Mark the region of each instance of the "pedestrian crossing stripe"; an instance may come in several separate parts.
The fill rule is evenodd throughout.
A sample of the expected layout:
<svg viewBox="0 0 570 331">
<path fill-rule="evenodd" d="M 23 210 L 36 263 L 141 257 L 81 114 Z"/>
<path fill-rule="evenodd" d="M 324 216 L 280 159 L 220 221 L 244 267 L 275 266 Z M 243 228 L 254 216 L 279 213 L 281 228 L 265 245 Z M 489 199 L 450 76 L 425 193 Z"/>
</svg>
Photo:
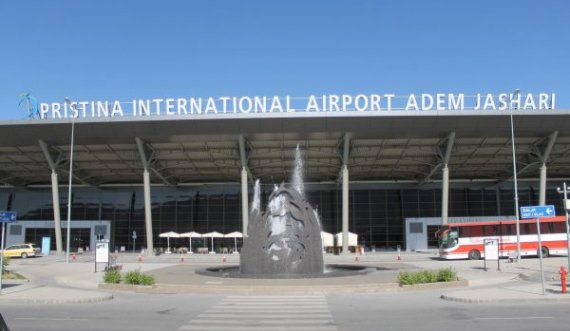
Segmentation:
<svg viewBox="0 0 570 331">
<path fill-rule="evenodd" d="M 179 330 L 224 331 L 255 331 L 259 330 L 270 331 L 336 331 L 337 329 L 324 296 L 227 296 L 191 321 L 186 325 L 180 327 Z"/>
</svg>

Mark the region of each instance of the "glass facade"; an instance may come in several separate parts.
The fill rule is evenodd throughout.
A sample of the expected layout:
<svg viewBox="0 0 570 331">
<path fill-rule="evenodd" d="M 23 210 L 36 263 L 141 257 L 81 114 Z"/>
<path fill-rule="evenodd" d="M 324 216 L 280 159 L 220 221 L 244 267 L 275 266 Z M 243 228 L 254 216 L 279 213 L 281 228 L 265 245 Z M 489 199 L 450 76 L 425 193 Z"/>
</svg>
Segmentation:
<svg viewBox="0 0 570 331">
<path fill-rule="evenodd" d="M 386 185 L 375 184 L 359 185 L 351 185 L 349 200 L 349 231 L 358 234 L 359 243 L 367 248 L 376 250 L 395 249 L 397 245 L 404 247 L 404 218 L 441 217 L 441 189 L 434 187 L 410 187 L 398 188 Z M 164 187 L 153 187 L 151 191 L 154 247 L 167 247 L 166 238 L 158 238 L 159 233 L 173 231 L 180 233 L 195 231 L 201 233 L 216 231 L 223 233 L 241 231 L 241 197 L 239 185 L 205 185 L 174 188 Z M 132 249 L 132 232 L 137 231 L 136 249 L 146 246 L 145 229 L 144 199 L 142 187 L 100 188 L 79 188 L 74 188 L 72 199 L 72 220 L 111 220 L 111 249 L 123 247 L 128 250 Z M 513 191 L 509 188 L 499 189 L 495 187 L 452 187 L 449 193 L 449 217 L 472 216 L 501 216 L 514 215 Z M 16 211 L 19 220 L 53 220 L 53 210 L 51 188 L 22 190 L 8 188 L 0 192 L 0 209 Z M 307 198 L 318 211 L 323 225 L 323 231 L 334 233 L 342 232 L 342 194 L 340 186 L 330 185 L 307 185 Z M 538 190 L 530 186 L 519 189 L 519 206 L 538 205 Z M 554 188 L 547 188 L 547 204 L 555 204 L 558 214 L 562 214 L 561 198 Z M 41 245 L 41 237 L 48 233 L 53 236 L 53 231 L 29 230 L 26 234 L 26 240 Z M 215 248 L 234 248 L 234 238 L 215 238 Z M 67 220 L 67 196 L 63 192 L 60 197 L 61 221 Z M 188 238 L 171 239 L 171 247 L 188 247 Z M 262 186 L 262 206 L 266 204 L 267 198 L 273 189 L 272 185 Z M 193 248 L 211 244 L 203 239 L 192 239 Z"/>
</svg>

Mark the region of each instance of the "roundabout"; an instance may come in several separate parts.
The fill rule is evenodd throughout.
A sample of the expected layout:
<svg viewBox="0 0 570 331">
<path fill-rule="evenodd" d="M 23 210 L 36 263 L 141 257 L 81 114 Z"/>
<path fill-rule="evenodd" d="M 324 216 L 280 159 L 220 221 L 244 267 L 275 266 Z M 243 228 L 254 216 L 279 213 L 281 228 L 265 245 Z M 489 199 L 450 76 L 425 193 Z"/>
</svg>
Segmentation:
<svg viewBox="0 0 570 331">
<path fill-rule="evenodd" d="M 340 277 L 357 276 L 375 272 L 378 268 L 358 265 L 328 264 L 324 268 L 324 272 L 320 274 L 310 274 L 306 275 L 302 274 L 279 274 L 265 275 L 241 273 L 239 267 L 235 266 L 224 266 L 210 267 L 202 269 L 197 269 L 195 273 L 206 276 L 229 278 L 243 278 L 266 279 L 304 279 Z"/>
</svg>

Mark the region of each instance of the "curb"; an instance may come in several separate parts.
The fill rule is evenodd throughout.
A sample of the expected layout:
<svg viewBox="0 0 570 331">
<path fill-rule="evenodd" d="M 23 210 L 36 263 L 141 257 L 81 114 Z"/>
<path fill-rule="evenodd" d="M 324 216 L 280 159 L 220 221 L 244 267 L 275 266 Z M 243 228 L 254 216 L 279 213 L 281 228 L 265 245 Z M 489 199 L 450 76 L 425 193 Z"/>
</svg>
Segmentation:
<svg viewBox="0 0 570 331">
<path fill-rule="evenodd" d="M 150 286 L 146 286 L 123 284 L 111 284 L 99 283 L 98 288 L 103 290 L 150 294 L 239 294 L 243 295 L 254 294 L 321 294 L 344 293 L 368 293 L 391 292 L 408 292 L 428 290 L 433 290 L 450 289 L 468 287 L 469 283 L 467 280 L 457 280 L 459 281 L 447 282 L 430 283 L 411 285 L 405 285 L 401 286 L 396 283 L 359 284 L 357 285 L 333 285 L 311 286 L 307 285 L 289 286 L 241 286 L 237 285 L 233 286 L 229 285 L 183 285 L 157 284 Z"/>
<path fill-rule="evenodd" d="M 411 285 L 400 285 L 403 291 L 410 291 L 431 290 L 448 289 L 468 287 L 470 282 L 467 280 L 458 280 L 456 281 L 444 282 L 426 283 Z"/>
<path fill-rule="evenodd" d="M 479 299 L 461 298 L 447 295 L 443 294 L 439 297 L 444 300 L 463 303 L 483 304 L 486 303 L 510 303 L 533 302 L 557 302 L 566 301 L 570 300 L 570 297 L 563 297 L 545 296 L 534 298 L 528 298 L 506 299 Z"/>
<path fill-rule="evenodd" d="M 221 285 L 184 285 L 156 284 L 152 286 L 145 286 L 122 284 L 106 284 L 102 283 L 98 285 L 98 289 L 109 291 L 118 291 L 135 293 L 154 294 L 229 294 L 238 295 L 289 294 L 293 295 L 306 294 L 321 294 L 344 293 L 368 293 L 391 292 L 398 292 L 402 291 L 397 283 L 366 284 L 349 286 L 343 285 L 331 285 L 313 286 L 309 285 L 287 286 L 273 286 Z"/>
<path fill-rule="evenodd" d="M 0 297 L 0 303 L 40 304 L 71 304 L 94 303 L 110 300 L 114 298 L 113 294 L 89 290 L 74 289 L 61 287 L 47 286 L 40 286 L 27 284 L 16 287 L 10 291 L 3 292 L 3 293 Z"/>
<path fill-rule="evenodd" d="M 33 304 L 51 305 L 54 304 L 77 304 L 92 303 L 96 303 L 111 300 L 115 297 L 111 294 L 107 294 L 99 297 L 92 298 L 74 299 L 58 299 L 54 298 L 50 299 L 0 299 L 0 302 L 12 303 Z"/>
</svg>

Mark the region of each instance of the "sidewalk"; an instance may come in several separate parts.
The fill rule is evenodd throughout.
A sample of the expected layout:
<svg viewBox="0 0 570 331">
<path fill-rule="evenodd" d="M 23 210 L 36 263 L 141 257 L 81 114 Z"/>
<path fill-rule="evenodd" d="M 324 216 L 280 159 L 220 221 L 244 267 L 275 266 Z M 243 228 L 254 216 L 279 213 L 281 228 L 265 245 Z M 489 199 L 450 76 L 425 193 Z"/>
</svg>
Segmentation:
<svg viewBox="0 0 570 331">
<path fill-rule="evenodd" d="M 468 281 L 470 287 L 462 289 L 431 288 L 431 291 L 440 291 L 442 299 L 473 303 L 501 302 L 548 301 L 570 300 L 570 294 L 560 294 L 560 283 L 557 272 L 560 266 L 567 262 L 567 257 L 544 259 L 546 295 L 542 295 L 538 259 L 524 259 L 518 263 L 509 263 L 501 259 L 501 270 L 497 271 L 497 265 L 490 266 L 486 272 L 481 261 L 443 261 L 436 259 L 433 253 L 402 253 L 399 260 L 395 252 L 363 254 L 357 262 L 354 255 L 343 256 L 325 255 L 326 264 L 359 264 L 383 268 L 369 275 L 321 279 L 275 280 L 260 280 L 208 277 L 195 274 L 194 269 L 208 266 L 239 265 L 239 255 L 227 255 L 224 263 L 222 254 L 202 255 L 179 255 L 143 256 L 140 262 L 137 254 L 119 254 L 118 263 L 123 265 L 123 271 L 139 269 L 154 275 L 158 285 L 145 293 L 202 293 L 221 294 L 233 292 L 274 294 L 283 292 L 288 293 L 361 293 L 402 291 L 395 282 L 399 271 L 408 270 L 433 269 L 451 267 L 456 270 L 460 278 Z M 26 277 L 30 282 L 4 280 L 0 302 L 49 304 L 98 302 L 113 299 L 113 290 L 102 290 L 98 287 L 103 278 L 102 264 L 96 274 L 93 255 L 82 255 L 67 265 L 64 258 L 52 256 L 22 260 L 12 260 L 9 269 Z"/>
<path fill-rule="evenodd" d="M 543 260 L 544 278 L 544 293 L 542 286 L 540 274 L 540 263 L 538 258 L 529 258 L 523 259 L 519 262 L 509 263 L 505 260 L 500 260 L 500 272 L 497 268 L 496 261 L 488 266 L 487 272 L 477 272 L 475 268 L 462 270 L 458 275 L 469 280 L 469 288 L 460 290 L 447 291 L 441 295 L 442 299 L 459 302 L 474 303 L 518 303 L 522 302 L 565 301 L 570 302 L 570 293 L 561 293 L 561 285 L 559 271 L 560 266 L 568 264 L 567 257 L 551 257 Z M 479 271 L 483 270 L 483 261 L 472 261 L 481 265 Z"/>
<path fill-rule="evenodd" d="M 557 286 L 552 283 L 545 283 L 545 295 L 542 294 L 542 287 L 540 283 L 525 284 L 519 281 L 512 284 L 502 285 L 498 287 L 488 288 L 472 288 L 464 290 L 447 292 L 441 295 L 442 299 L 459 302 L 472 303 L 519 303 L 523 302 L 558 301 L 565 301 L 570 302 L 570 293 L 562 294 L 560 290 L 560 285 Z"/>
<path fill-rule="evenodd" d="M 65 258 L 50 256 L 38 258 L 30 258 L 23 260 L 12 259 L 8 269 L 24 276 L 27 280 L 9 280 L 3 279 L 2 291 L 0 297 L 0 303 L 4 302 L 30 304 L 28 303 L 40 304 L 87 303 L 104 301 L 112 299 L 113 295 L 109 293 L 98 291 L 96 283 L 100 281 L 102 273 L 94 274 L 94 265 L 90 263 L 81 263 L 77 262 L 66 264 Z"/>
</svg>

